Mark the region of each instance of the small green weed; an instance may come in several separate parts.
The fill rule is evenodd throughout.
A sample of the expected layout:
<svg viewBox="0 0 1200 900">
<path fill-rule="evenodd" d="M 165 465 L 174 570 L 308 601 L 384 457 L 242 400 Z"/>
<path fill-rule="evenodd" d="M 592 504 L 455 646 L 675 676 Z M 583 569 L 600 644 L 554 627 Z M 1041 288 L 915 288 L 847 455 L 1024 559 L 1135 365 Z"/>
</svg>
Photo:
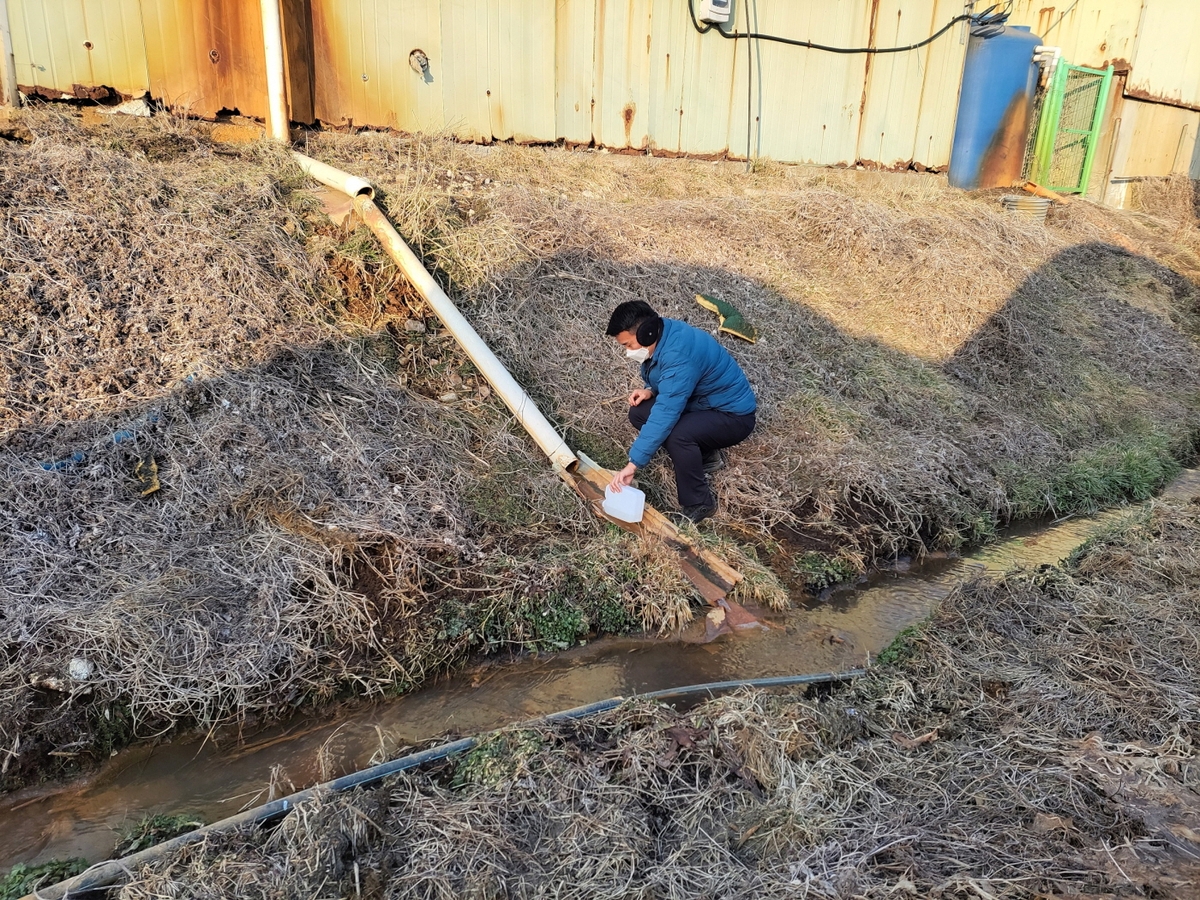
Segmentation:
<svg viewBox="0 0 1200 900">
<path fill-rule="evenodd" d="M 133 716 L 127 705 L 111 703 L 103 706 L 97 705 L 90 708 L 89 715 L 92 734 L 92 751 L 97 759 L 106 759 L 115 751 L 122 749 L 132 743 L 136 736 Z"/>
<path fill-rule="evenodd" d="M 0 900 L 16 900 L 34 892 L 38 888 L 54 884 L 79 874 L 88 867 L 87 860 L 80 858 L 72 858 L 64 860 L 53 860 L 34 866 L 29 866 L 19 863 L 13 866 L 0 881 Z"/>
<path fill-rule="evenodd" d="M 1179 471 L 1179 465 L 1170 454 L 1165 442 L 1159 437 L 1131 447 L 1107 446 L 1081 454 L 1053 479 L 1051 489 L 1057 511 L 1088 511 L 1128 499 L 1145 500 Z"/>
<path fill-rule="evenodd" d="M 836 584 L 846 582 L 858 574 L 853 565 L 842 558 L 811 550 L 795 558 L 792 564 L 792 569 L 797 578 L 802 581 L 807 589 L 816 592 Z"/>
<path fill-rule="evenodd" d="M 534 634 L 534 641 L 539 650 L 564 650 L 569 648 L 588 633 L 588 623 L 582 611 L 569 597 L 558 595 L 551 595 L 541 604 L 534 602 L 533 609 L 526 612 L 527 620 Z"/>
<path fill-rule="evenodd" d="M 537 515 L 526 500 L 527 492 L 515 489 L 525 487 L 523 478 L 514 483 L 514 479 L 501 473 L 496 473 L 483 478 L 470 485 L 464 496 L 465 503 L 484 521 L 502 530 L 508 530 L 527 527 L 537 521 Z"/>
<path fill-rule="evenodd" d="M 461 756 L 455 766 L 451 784 L 455 789 L 471 785 L 494 787 L 515 777 L 525 768 L 529 760 L 541 750 L 544 742 L 539 733 L 529 730 L 514 730 L 497 732 L 485 737 L 471 750 Z"/>
<path fill-rule="evenodd" d="M 926 623 L 921 623 L 904 627 L 889 644 L 879 652 L 875 660 L 878 665 L 887 666 L 897 665 L 912 657 L 915 651 L 915 641 L 921 635 Z"/>
<path fill-rule="evenodd" d="M 153 846 L 189 832 L 206 824 L 200 817 L 185 815 L 171 815 L 157 814 L 141 818 L 136 822 L 127 825 L 121 829 L 114 851 L 114 856 L 119 858 Z"/>
</svg>

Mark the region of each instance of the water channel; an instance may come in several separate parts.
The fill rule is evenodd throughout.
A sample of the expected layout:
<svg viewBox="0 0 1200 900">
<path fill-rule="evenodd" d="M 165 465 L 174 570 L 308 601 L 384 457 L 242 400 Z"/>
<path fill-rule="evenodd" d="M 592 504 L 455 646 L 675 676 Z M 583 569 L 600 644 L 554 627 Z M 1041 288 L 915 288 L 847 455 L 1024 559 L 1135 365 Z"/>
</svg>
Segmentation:
<svg viewBox="0 0 1200 900">
<path fill-rule="evenodd" d="M 1086 538 L 1128 511 L 1114 510 L 1092 517 L 1020 525 L 1006 531 L 1000 540 L 963 556 L 935 556 L 913 565 L 903 562 L 769 619 L 771 629 L 723 637 L 712 643 L 644 638 L 606 639 L 556 655 L 489 664 L 463 671 L 405 696 L 375 703 L 356 703 L 322 719 L 305 718 L 261 732 L 248 741 L 181 739 L 158 746 L 135 747 L 119 753 L 94 774 L 70 784 L 28 789 L 0 799 L 0 868 L 80 855 L 95 863 L 111 855 L 120 828 L 152 814 L 187 814 L 212 822 L 267 801 L 273 778 L 278 796 L 398 755 L 404 748 L 444 736 L 465 736 L 603 699 L 706 682 L 835 671 L 862 666 L 904 627 L 922 620 L 955 585 L 981 574 L 1059 561 Z M 1168 497 L 1200 494 L 1200 470 L 1188 470 L 1167 489 Z"/>
</svg>

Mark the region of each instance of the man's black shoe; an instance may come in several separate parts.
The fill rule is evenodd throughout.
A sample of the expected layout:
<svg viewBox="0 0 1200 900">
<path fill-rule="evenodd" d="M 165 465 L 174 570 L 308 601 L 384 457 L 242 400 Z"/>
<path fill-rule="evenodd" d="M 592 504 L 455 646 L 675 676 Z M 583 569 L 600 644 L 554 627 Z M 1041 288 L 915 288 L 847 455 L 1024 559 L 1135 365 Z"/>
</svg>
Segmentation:
<svg viewBox="0 0 1200 900">
<path fill-rule="evenodd" d="M 724 453 L 719 449 L 701 455 L 702 460 L 703 472 L 707 477 L 725 468 L 726 464 Z"/>
<path fill-rule="evenodd" d="M 678 525 L 688 522 L 695 524 L 714 515 L 716 511 L 717 506 L 715 502 L 710 505 L 701 504 L 685 507 L 681 511 L 671 514 L 670 518 Z"/>
</svg>

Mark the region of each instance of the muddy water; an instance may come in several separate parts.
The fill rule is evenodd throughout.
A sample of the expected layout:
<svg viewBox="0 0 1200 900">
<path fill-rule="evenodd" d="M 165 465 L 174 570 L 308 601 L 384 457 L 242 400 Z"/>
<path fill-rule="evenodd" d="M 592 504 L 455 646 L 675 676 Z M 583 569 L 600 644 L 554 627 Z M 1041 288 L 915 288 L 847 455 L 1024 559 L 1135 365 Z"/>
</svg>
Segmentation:
<svg viewBox="0 0 1200 900">
<path fill-rule="evenodd" d="M 905 626 L 922 620 L 957 583 L 983 573 L 1058 561 L 1100 527 L 1125 513 L 1114 511 L 1098 516 L 1013 528 L 998 542 L 965 556 L 932 558 L 918 565 L 900 564 L 772 619 L 770 630 L 722 638 L 712 644 L 641 639 L 608 639 L 555 656 L 479 667 L 389 702 L 356 705 L 328 719 L 300 721 L 268 731 L 245 743 L 194 740 L 128 750 L 113 758 L 100 772 L 78 783 L 4 798 L 0 805 L 0 869 L 18 862 L 35 863 L 54 857 L 82 856 L 92 861 L 108 858 L 120 828 L 147 815 L 185 813 L 213 821 L 267 801 L 273 780 L 277 796 L 393 756 L 408 745 L 447 735 L 467 735 L 605 698 L 705 682 L 840 670 L 863 665 Z M 1166 493 L 1189 496 L 1200 493 L 1200 471 L 1189 470 Z"/>
</svg>

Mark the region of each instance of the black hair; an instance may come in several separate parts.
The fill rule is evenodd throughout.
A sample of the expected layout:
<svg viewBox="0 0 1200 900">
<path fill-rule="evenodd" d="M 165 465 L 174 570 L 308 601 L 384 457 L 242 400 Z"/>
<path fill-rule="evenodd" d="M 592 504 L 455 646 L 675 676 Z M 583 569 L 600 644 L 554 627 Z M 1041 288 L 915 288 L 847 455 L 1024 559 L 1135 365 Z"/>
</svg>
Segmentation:
<svg viewBox="0 0 1200 900">
<path fill-rule="evenodd" d="M 656 320 L 660 323 L 658 331 L 661 335 L 661 320 L 656 311 L 645 302 L 640 300 L 623 302 L 615 308 L 611 316 L 605 333 L 612 338 L 623 332 L 628 331 L 638 332 L 640 325 L 648 320 Z M 638 337 L 639 342 L 644 346 L 649 346 Z"/>
</svg>

